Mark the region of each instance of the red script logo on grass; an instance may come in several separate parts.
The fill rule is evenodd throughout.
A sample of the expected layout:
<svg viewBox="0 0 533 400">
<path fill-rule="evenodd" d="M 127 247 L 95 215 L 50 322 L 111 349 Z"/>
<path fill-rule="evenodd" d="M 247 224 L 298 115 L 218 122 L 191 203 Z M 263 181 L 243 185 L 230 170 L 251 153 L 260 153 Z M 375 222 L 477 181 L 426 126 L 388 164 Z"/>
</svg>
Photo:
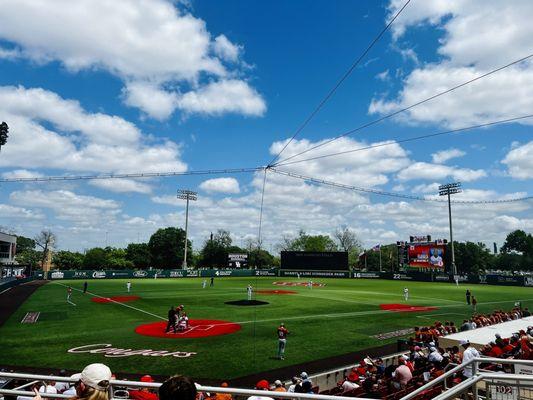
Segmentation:
<svg viewBox="0 0 533 400">
<path fill-rule="evenodd" d="M 134 301 L 140 299 L 140 297 L 138 296 L 130 295 L 127 295 L 123 296 L 116 296 L 104 298 L 105 297 L 95 297 L 91 298 L 91 301 L 98 303 L 110 303 L 117 302 L 121 303 Z"/>
<path fill-rule="evenodd" d="M 413 306 L 405 304 L 380 304 L 380 308 L 383 310 L 386 310 L 394 312 L 414 312 L 431 311 L 439 309 L 437 307 L 423 306 Z"/>
<path fill-rule="evenodd" d="M 287 290 L 259 290 L 255 292 L 259 294 L 272 295 L 281 295 L 296 294 L 299 292 Z"/>
<path fill-rule="evenodd" d="M 306 287 L 308 286 L 308 282 L 290 282 L 292 281 L 284 282 L 280 281 L 276 281 L 272 283 L 273 285 L 282 286 L 301 286 Z M 313 282 L 313 284 L 312 282 L 313 287 L 322 287 L 326 284 Z"/>
<path fill-rule="evenodd" d="M 135 328 L 135 333 L 146 336 L 166 338 L 197 338 L 224 335 L 234 333 L 241 329 L 241 325 L 232 322 L 219 320 L 189 320 L 189 328 L 184 331 L 175 333 L 171 330 L 168 334 L 165 330 L 168 322 L 157 322 L 141 325 Z"/>
</svg>

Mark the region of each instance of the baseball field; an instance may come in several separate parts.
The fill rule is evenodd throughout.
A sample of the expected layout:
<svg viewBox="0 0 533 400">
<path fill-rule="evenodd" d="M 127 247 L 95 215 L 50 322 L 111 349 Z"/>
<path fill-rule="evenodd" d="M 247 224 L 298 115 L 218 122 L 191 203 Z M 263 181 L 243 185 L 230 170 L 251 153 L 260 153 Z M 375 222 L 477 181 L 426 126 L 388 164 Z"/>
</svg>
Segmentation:
<svg viewBox="0 0 533 400">
<path fill-rule="evenodd" d="M 127 293 L 125 280 L 89 280 L 87 293 L 82 293 L 83 281 L 53 281 L 39 288 L 12 316 L 0 330 L 0 364 L 4 365 L 78 369 L 92 362 L 104 362 L 117 372 L 160 374 L 186 374 L 198 379 L 228 379 L 333 356 L 395 342 L 397 337 L 384 338 L 375 336 L 413 327 L 430 325 L 435 321 L 453 320 L 457 324 L 472 313 L 472 308 L 465 304 L 465 290 L 469 288 L 478 300 L 478 312 L 490 312 L 496 309 L 511 309 L 517 300 L 527 307 L 533 306 L 533 292 L 530 288 L 481 285 L 454 285 L 447 283 L 404 282 L 379 280 L 316 279 L 314 288 L 307 287 L 305 280 L 285 278 L 217 278 L 212 287 L 202 288 L 202 278 L 181 279 L 132 279 L 131 293 Z M 168 308 L 182 304 L 191 321 L 191 329 L 184 333 L 164 333 Z M 282 321 L 289 330 L 285 360 L 276 360 L 277 346 L 276 329 Z M 247 299 L 246 287 L 250 284 L 254 287 L 253 299 L 268 303 L 258 306 L 240 306 L 225 303 Z M 73 286 L 71 301 L 67 302 L 67 286 Z M 403 291 L 407 285 L 410 299 L 404 300 Z"/>
</svg>

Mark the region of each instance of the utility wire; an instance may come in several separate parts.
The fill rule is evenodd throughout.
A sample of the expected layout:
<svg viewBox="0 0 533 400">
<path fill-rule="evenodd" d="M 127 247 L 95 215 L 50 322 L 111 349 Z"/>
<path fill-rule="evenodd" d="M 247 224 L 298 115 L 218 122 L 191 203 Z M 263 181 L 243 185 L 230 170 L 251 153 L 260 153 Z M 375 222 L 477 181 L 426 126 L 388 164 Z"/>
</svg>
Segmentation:
<svg viewBox="0 0 533 400">
<path fill-rule="evenodd" d="M 341 85 L 351 74 L 356 67 L 386 32 L 410 2 L 412 0 L 407 0 L 403 6 L 373 40 L 364 51 L 350 67 L 341 78 L 321 101 L 317 106 L 299 127 L 290 139 L 279 152 L 270 162 L 267 166 L 272 166 L 274 163 L 288 146 L 296 137 L 308 124 L 334 94 Z"/>
<path fill-rule="evenodd" d="M 533 117 L 533 114 L 529 114 L 523 116 L 515 117 L 481 124 L 434 133 L 398 140 L 385 142 L 349 150 L 341 151 L 304 159 L 286 162 L 281 162 L 275 165 L 276 167 L 283 166 L 305 162 L 320 159 L 341 155 L 358 152 L 381 147 L 402 143 L 425 139 L 438 136 L 469 131 L 481 128 L 512 122 Z"/>
<path fill-rule="evenodd" d="M 357 132 L 395 116 L 446 94 L 479 80 L 505 69 L 514 65 L 519 64 L 533 57 L 533 53 L 514 61 L 471 79 L 451 88 L 445 90 L 427 98 L 412 104 L 406 107 L 364 124 L 358 127 L 343 133 L 325 142 L 316 145 L 310 148 L 286 158 L 274 164 L 271 162 L 270 166 L 278 166 L 287 161 L 318 148 L 329 144 L 339 139 Z"/>
<path fill-rule="evenodd" d="M 266 167 L 253 167 L 251 168 L 223 169 L 197 170 L 178 172 L 155 172 L 141 173 L 119 174 L 82 175 L 53 176 L 25 178 L 0 178 L 0 183 L 25 182 L 38 182 L 61 181 L 84 180 L 116 179 L 135 178 L 169 177 L 172 176 L 187 176 L 202 175 L 221 174 L 244 173 L 260 171 Z"/>
<path fill-rule="evenodd" d="M 447 203 L 449 200 L 443 199 L 417 196 L 415 195 L 384 191 L 375 189 L 354 186 L 307 176 L 286 171 L 282 171 L 275 168 L 270 168 L 269 170 L 277 174 L 299 179 L 313 183 L 361 192 L 371 194 L 390 197 L 421 201 L 441 203 Z M 494 204 L 518 202 L 532 200 L 533 196 L 528 196 L 520 198 L 495 200 L 481 200 L 477 201 L 459 200 L 453 200 L 450 202 L 457 204 Z"/>
</svg>

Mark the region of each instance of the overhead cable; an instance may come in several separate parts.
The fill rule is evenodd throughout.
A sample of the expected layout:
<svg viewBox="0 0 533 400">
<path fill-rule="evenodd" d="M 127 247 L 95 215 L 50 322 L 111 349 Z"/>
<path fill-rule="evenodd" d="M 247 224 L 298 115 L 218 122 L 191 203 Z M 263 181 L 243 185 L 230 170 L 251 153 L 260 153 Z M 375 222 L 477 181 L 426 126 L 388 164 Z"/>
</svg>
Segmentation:
<svg viewBox="0 0 533 400">
<path fill-rule="evenodd" d="M 398 11 L 388 23 L 373 40 L 344 74 L 341 78 L 315 108 L 299 127 L 290 139 L 272 160 L 270 161 L 269 166 L 273 165 L 286 148 L 307 125 L 334 94 L 341 85 L 351 74 L 357 66 L 373 47 L 381 38 L 394 22 L 410 2 L 412 0 L 407 0 L 403 6 Z"/>
<path fill-rule="evenodd" d="M 352 129 L 322 143 L 320 143 L 310 148 L 293 155 L 273 164 L 271 162 L 270 166 L 278 166 L 289 160 L 326 145 L 346 136 L 350 135 L 402 113 L 439 97 L 454 91 L 460 88 L 498 72 L 510 67 L 521 63 L 533 57 L 533 53 L 526 56 L 499 67 L 481 75 L 438 93 L 422 100 L 414 103 L 401 109 L 369 122 Z"/>
</svg>

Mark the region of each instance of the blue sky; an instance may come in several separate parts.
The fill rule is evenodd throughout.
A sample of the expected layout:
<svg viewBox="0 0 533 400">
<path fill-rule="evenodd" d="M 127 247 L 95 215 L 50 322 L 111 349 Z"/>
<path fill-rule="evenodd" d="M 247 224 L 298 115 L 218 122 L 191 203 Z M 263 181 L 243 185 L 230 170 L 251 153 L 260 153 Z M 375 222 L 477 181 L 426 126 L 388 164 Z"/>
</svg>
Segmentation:
<svg viewBox="0 0 533 400">
<path fill-rule="evenodd" d="M 265 166 L 402 4 L 401 0 L 348 2 L 310 1 L 207 1 L 123 0 L 110 3 L 92 0 L 56 1 L 44 12 L 34 0 L 8 0 L 0 17 L 0 118 L 11 126 L 9 142 L 0 152 L 0 172 L 4 178 L 111 173 L 161 172 Z M 533 173 L 533 140 L 531 120 L 402 144 L 394 140 L 531 114 L 533 73 L 530 60 L 525 62 L 305 155 L 314 156 L 390 141 L 391 145 L 347 155 L 278 167 L 287 171 L 346 184 L 420 196 L 434 196 L 438 184 L 455 180 L 463 182 L 462 200 L 497 200 L 530 196 Z M 318 114 L 283 153 L 281 160 L 369 121 L 532 53 L 529 39 L 533 30 L 526 17 L 533 11 L 532 4 L 510 1 L 503 7 L 496 2 L 464 1 L 446 2 L 414 0 Z M 3 183 L 0 198 L 1 227 L 30 237 L 47 227 L 57 234 L 59 248 L 78 250 L 107 244 L 116 246 L 147 239 L 159 227 L 184 225 L 184 205 L 175 199 L 176 188 L 198 190 L 200 199 L 191 208 L 191 234 L 196 248 L 215 229 L 229 229 L 238 245 L 257 238 L 262 173 L 191 177 L 35 183 Z M 374 196 L 312 184 L 268 172 L 265 196 L 263 241 L 272 250 L 283 235 L 292 235 L 300 229 L 313 233 L 330 234 L 341 225 L 352 228 L 366 245 L 404 240 L 409 234 L 447 237 L 447 212 L 445 205 Z M 502 243 L 506 233 L 517 228 L 532 231 L 531 201 L 493 205 L 456 205 L 456 239 Z"/>
</svg>

